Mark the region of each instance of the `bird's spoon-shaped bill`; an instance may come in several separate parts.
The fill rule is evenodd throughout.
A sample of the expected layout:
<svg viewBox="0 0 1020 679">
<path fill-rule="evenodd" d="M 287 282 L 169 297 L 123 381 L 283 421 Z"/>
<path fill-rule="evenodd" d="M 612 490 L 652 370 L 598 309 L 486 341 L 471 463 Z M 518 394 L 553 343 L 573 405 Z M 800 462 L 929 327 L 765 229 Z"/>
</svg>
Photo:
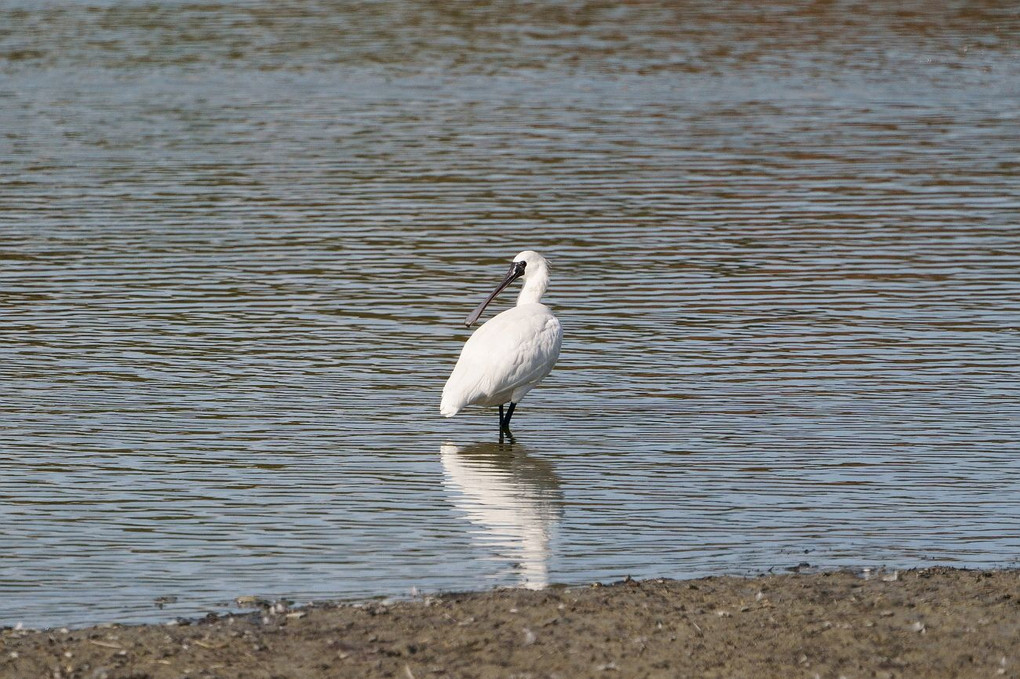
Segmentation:
<svg viewBox="0 0 1020 679">
<path fill-rule="evenodd" d="M 490 295 L 475 308 L 467 318 L 464 326 L 469 327 L 475 323 L 484 311 L 488 304 L 492 302 L 495 298 L 515 280 L 524 274 L 525 266 L 525 262 L 513 262 L 504 279 Z"/>
</svg>

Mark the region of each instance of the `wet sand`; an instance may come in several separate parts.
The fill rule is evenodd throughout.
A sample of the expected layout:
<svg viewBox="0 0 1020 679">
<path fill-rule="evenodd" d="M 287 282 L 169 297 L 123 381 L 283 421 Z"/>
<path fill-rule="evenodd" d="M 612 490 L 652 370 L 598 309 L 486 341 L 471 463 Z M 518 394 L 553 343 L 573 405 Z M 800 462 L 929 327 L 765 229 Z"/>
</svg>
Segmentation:
<svg viewBox="0 0 1020 679">
<path fill-rule="evenodd" d="M 7 629 L 0 632 L 0 677 L 148 678 L 215 677 L 273 678 L 394 677 L 563 678 L 590 677 L 1020 677 L 1020 571 L 976 571 L 936 568 L 874 574 L 866 579 L 849 572 L 765 576 L 757 578 L 716 577 L 691 581 L 651 580 L 534 591 L 513 589 L 437 596 L 402 602 L 319 605 L 297 609 L 267 603 L 254 612 L 165 625 L 105 626 L 74 630 L 31 631 Z"/>
</svg>

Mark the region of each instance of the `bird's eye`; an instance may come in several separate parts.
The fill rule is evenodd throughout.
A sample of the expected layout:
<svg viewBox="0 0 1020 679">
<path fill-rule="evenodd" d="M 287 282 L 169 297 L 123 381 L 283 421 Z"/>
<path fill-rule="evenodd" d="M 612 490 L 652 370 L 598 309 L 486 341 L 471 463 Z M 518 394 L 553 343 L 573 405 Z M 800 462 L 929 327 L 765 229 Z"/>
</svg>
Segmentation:
<svg viewBox="0 0 1020 679">
<path fill-rule="evenodd" d="M 523 273 L 526 267 L 527 263 L 526 261 L 517 261 L 519 262 L 515 262 L 518 273 Z"/>
</svg>

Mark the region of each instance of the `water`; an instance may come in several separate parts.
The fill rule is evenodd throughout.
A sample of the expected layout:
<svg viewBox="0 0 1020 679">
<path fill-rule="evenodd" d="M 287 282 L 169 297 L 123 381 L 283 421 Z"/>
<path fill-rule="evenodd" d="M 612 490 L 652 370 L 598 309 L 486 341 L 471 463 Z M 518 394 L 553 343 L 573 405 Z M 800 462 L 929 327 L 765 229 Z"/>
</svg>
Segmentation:
<svg viewBox="0 0 1020 679">
<path fill-rule="evenodd" d="M 622 578 L 754 573 L 808 562 L 817 567 L 1016 566 L 1020 552 L 1020 311 L 1020 188 L 1017 155 L 1020 15 L 1006 3 L 889 3 L 651 4 L 429 5 L 402 2 L 209 4 L 18 1 L 0 10 L 0 624 L 53 625 L 155 620 L 225 610 L 239 594 L 307 600 Z M 549 300 L 566 328 L 557 370 L 517 409 L 514 446 L 498 446 L 495 412 L 438 417 L 438 395 L 467 333 L 460 323 L 525 247 L 541 251 L 553 264 Z"/>
</svg>

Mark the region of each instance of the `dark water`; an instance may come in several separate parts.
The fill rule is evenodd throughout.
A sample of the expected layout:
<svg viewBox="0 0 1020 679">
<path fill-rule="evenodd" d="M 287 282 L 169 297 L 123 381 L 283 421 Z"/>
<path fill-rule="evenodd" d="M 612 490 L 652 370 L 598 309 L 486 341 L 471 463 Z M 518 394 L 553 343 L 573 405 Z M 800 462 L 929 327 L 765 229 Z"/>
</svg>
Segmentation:
<svg viewBox="0 0 1020 679">
<path fill-rule="evenodd" d="M 15 2 L 0 5 L 0 624 L 51 625 L 150 620 L 222 610 L 237 595 L 315 599 L 623 578 L 758 572 L 808 562 L 817 567 L 1016 566 L 1020 560 L 1020 15 L 1012 3 L 549 3 L 317 3 Z M 469 411 L 449 421 L 438 416 L 439 393 L 467 333 L 460 322 L 525 247 L 542 251 L 553 265 L 549 301 L 566 327 L 562 358 L 553 374 L 523 402 L 515 417 L 516 445 L 496 445 L 496 413 Z M 160 611 L 156 597 L 178 598 Z"/>
</svg>

